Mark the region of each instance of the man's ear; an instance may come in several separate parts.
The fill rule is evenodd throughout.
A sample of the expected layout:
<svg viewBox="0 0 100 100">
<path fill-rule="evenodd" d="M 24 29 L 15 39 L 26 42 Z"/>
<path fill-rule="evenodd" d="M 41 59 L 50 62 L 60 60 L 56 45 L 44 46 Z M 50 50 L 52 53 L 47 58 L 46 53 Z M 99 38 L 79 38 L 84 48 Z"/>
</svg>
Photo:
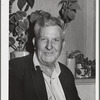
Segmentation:
<svg viewBox="0 0 100 100">
<path fill-rule="evenodd" d="M 32 40 L 33 45 L 35 46 L 36 41 L 34 37 Z"/>
<path fill-rule="evenodd" d="M 62 35 L 63 33 L 62 39 L 63 37 L 63 44 L 62 42 L 63 49 L 64 47 L 66 42 L 65 39 L 65 31 L 63 31 Z"/>
</svg>

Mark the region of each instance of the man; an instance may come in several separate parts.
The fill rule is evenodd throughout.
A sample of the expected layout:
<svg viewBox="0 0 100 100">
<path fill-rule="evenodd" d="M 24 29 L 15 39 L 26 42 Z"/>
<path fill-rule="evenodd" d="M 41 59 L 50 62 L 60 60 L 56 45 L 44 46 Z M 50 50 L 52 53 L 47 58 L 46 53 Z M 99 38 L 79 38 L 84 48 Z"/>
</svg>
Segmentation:
<svg viewBox="0 0 100 100">
<path fill-rule="evenodd" d="M 74 78 L 71 72 L 66 66 L 59 62 L 57 62 L 57 60 L 59 56 L 64 45 L 64 33 L 63 26 L 60 20 L 57 18 L 51 16 L 47 18 L 41 18 L 37 20 L 35 25 L 34 28 L 35 34 L 35 38 L 33 38 L 33 43 L 35 46 L 36 47 L 33 55 L 29 55 L 25 57 L 17 58 L 10 61 L 9 78 L 9 96 L 10 100 L 80 100 L 80 99 L 77 92 L 74 81 Z"/>
</svg>

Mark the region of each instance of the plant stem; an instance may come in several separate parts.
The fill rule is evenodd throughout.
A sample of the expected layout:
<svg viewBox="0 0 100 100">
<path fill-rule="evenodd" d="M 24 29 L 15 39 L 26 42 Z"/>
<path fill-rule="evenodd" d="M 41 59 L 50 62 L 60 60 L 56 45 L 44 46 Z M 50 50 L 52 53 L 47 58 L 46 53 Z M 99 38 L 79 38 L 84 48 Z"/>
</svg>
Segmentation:
<svg viewBox="0 0 100 100">
<path fill-rule="evenodd" d="M 16 51 L 17 49 L 15 45 L 10 46 Z"/>
</svg>

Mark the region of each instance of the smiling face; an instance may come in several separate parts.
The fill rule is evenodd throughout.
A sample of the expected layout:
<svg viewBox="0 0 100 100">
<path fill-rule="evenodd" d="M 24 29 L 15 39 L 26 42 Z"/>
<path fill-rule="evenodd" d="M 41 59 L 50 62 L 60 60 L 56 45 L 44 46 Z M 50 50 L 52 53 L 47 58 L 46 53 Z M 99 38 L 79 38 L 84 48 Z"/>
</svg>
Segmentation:
<svg viewBox="0 0 100 100">
<path fill-rule="evenodd" d="M 54 63 L 56 61 L 60 54 L 63 46 L 63 42 L 62 31 L 60 27 L 58 26 L 49 26 L 47 27 L 43 27 L 41 30 L 40 34 L 38 34 L 38 36 L 36 38 L 36 51 L 38 59 L 41 64 L 46 65 Z"/>
</svg>

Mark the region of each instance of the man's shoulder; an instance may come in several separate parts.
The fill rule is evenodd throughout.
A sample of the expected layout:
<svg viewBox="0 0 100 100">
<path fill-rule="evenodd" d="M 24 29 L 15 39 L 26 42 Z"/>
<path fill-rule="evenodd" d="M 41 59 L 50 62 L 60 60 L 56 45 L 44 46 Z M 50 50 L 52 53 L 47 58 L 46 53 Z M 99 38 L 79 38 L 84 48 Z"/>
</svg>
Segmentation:
<svg viewBox="0 0 100 100">
<path fill-rule="evenodd" d="M 29 61 L 32 60 L 32 54 L 25 56 L 12 59 L 9 61 L 9 64 L 15 64 L 13 63 L 18 64 L 23 64 L 24 62 L 24 64 Z"/>
<path fill-rule="evenodd" d="M 73 76 L 73 75 L 70 69 L 65 65 L 60 62 L 58 62 L 60 66 L 61 70 L 61 72 L 67 74 L 68 76 L 68 74 L 72 76 Z"/>
<path fill-rule="evenodd" d="M 28 65 L 32 63 L 32 54 L 26 56 L 13 59 L 12 58 L 9 62 L 9 69 L 14 71 L 15 70 L 23 70 L 23 69 L 28 67 L 26 66 L 30 66 Z"/>
<path fill-rule="evenodd" d="M 28 55 L 23 57 L 13 59 L 9 61 L 9 73 L 12 74 L 13 74 L 20 78 L 24 75 L 25 70 L 28 70 L 30 68 L 30 64 L 32 64 L 32 55 Z"/>
<path fill-rule="evenodd" d="M 69 68 L 67 66 L 60 62 L 58 62 L 61 68 L 61 69 L 66 70 L 70 71 L 69 70 Z"/>
</svg>

